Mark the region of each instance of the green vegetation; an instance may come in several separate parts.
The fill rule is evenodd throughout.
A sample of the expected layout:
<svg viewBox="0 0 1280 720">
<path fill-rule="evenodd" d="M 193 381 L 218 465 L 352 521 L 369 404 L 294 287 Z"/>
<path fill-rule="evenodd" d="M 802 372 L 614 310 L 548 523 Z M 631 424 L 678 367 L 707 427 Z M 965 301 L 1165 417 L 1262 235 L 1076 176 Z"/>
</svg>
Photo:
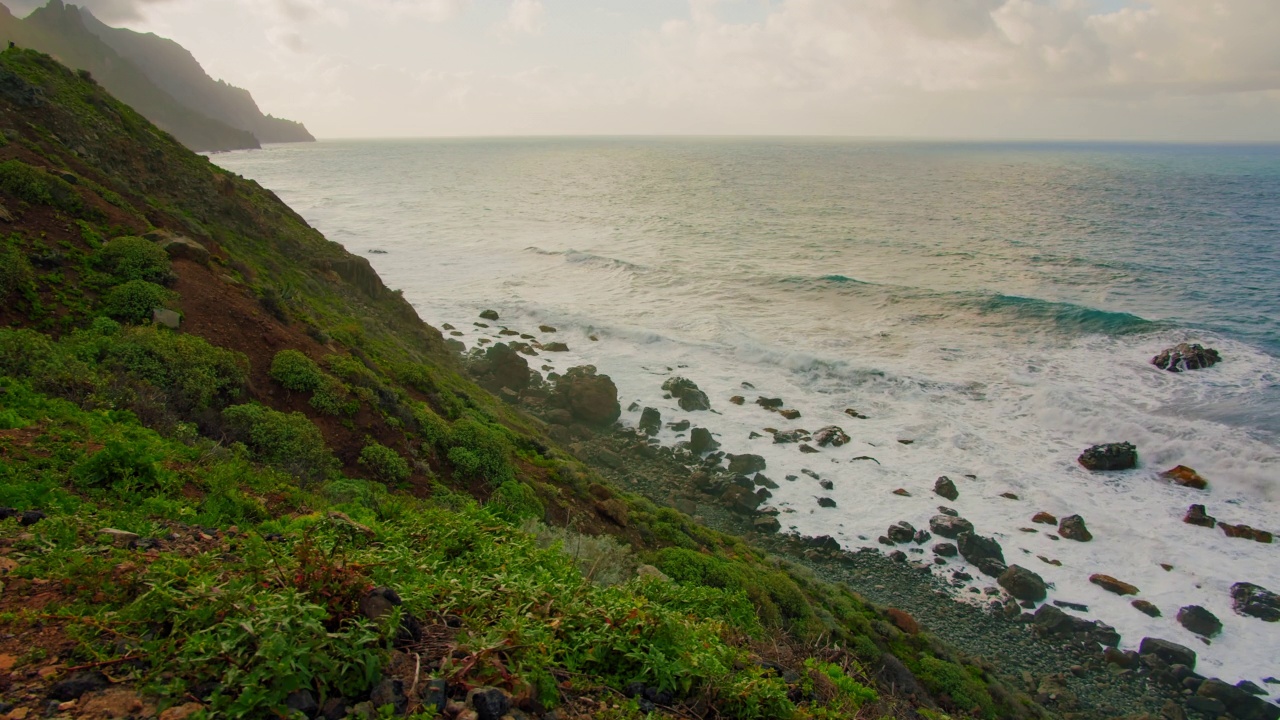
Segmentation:
<svg viewBox="0 0 1280 720">
<path fill-rule="evenodd" d="M 358 463 L 369 471 L 375 479 L 392 486 L 406 481 L 411 476 L 411 469 L 407 461 L 394 450 L 378 443 L 374 442 L 362 448 Z"/>
<path fill-rule="evenodd" d="M 103 300 L 103 310 L 107 316 L 124 322 L 139 324 L 150 321 L 155 309 L 165 308 L 172 298 L 172 294 L 161 286 L 142 280 L 131 280 L 109 290 Z"/>
<path fill-rule="evenodd" d="M 308 392 L 318 390 L 324 382 L 324 374 L 315 362 L 299 351 L 287 349 L 276 354 L 271 365 L 270 376 L 288 390 L 302 392 Z"/>
<path fill-rule="evenodd" d="M 14 159 L 0 162 L 0 189 L 30 204 L 46 205 L 71 214 L 80 214 L 84 209 L 83 202 L 73 186 L 61 178 L 46 173 L 19 160 Z"/>
<path fill-rule="evenodd" d="M 164 283 L 170 276 L 170 261 L 166 252 L 155 243 L 143 238 L 126 236 L 113 239 L 103 245 L 92 257 L 92 264 L 99 270 L 113 275 L 120 281 L 145 281 L 153 283 Z"/>
<path fill-rule="evenodd" d="M 7 299 L 20 294 L 25 295 L 33 290 L 35 276 L 33 268 L 25 256 L 15 248 L 7 247 L 0 248 L 0 299 Z"/>
</svg>

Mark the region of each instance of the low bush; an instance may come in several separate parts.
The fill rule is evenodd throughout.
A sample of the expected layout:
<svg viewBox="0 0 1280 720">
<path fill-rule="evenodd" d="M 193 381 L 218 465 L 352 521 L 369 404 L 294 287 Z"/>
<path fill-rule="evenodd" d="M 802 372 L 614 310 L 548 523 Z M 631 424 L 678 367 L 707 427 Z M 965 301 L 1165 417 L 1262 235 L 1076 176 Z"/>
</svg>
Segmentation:
<svg viewBox="0 0 1280 720">
<path fill-rule="evenodd" d="M 74 187 L 61 178 L 49 174 L 14 158 L 0 163 L 0 189 L 28 203 L 46 205 L 74 214 L 81 212 L 84 208 L 82 200 Z"/>
<path fill-rule="evenodd" d="M 193 411 L 221 408 L 240 397 L 248 378 L 248 360 L 243 354 L 214 346 L 197 336 L 173 333 L 156 327 L 135 327 L 112 332 L 110 326 L 100 322 L 89 330 L 74 334 L 68 342 L 76 345 L 80 356 L 85 357 L 87 347 L 97 352 L 93 358 L 114 372 L 144 381 L 164 394 L 169 408 L 183 417 L 190 417 Z"/>
<path fill-rule="evenodd" d="M 513 480 L 502 483 L 494 492 L 490 498 L 488 505 L 496 515 L 512 523 L 519 523 L 527 519 L 541 520 L 545 513 L 545 508 L 534 489 L 528 485 L 519 481 Z"/>
<path fill-rule="evenodd" d="M 277 467 L 306 480 L 320 480 L 337 469 L 338 463 L 327 447 L 319 430 L 305 415 L 296 412 L 285 414 L 255 403 L 229 406 L 222 415 L 234 439 L 244 442 L 257 460 Z"/>
<path fill-rule="evenodd" d="M 359 409 L 359 402 L 354 398 L 345 384 L 332 376 L 324 375 L 321 385 L 314 391 L 309 403 L 312 407 L 323 413 L 336 416 L 353 414 Z"/>
<path fill-rule="evenodd" d="M 317 363 L 298 350 L 287 349 L 279 352 L 274 356 L 269 373 L 271 378 L 280 383 L 285 389 L 298 392 L 309 392 L 317 390 L 324 381 L 324 374 Z"/>
<path fill-rule="evenodd" d="M 169 280 L 171 269 L 170 259 L 164 250 L 155 243 L 140 237 L 126 236 L 113 239 L 104 244 L 91 258 L 91 264 L 96 269 L 114 276 L 120 282 L 139 280 L 155 283 L 164 283 Z"/>
<path fill-rule="evenodd" d="M 363 448 L 358 459 L 358 464 L 367 469 L 375 479 L 385 483 L 394 485 L 405 481 L 411 476 L 411 469 L 407 461 L 396 451 L 377 442 L 373 442 Z"/>
<path fill-rule="evenodd" d="M 951 662 L 928 656 L 922 656 L 914 669 L 916 674 L 931 693 L 949 700 L 952 707 L 956 710 L 992 720 L 996 717 L 995 704 L 984 682 L 975 676 L 966 668 Z"/>
<path fill-rule="evenodd" d="M 32 267 L 25 255 L 15 248 L 5 246 L 0 252 L 0 300 L 6 300 L 16 295 L 25 294 L 34 290 L 35 275 Z"/>
<path fill-rule="evenodd" d="M 463 476 L 478 479 L 486 479 L 493 488 L 515 478 L 515 469 L 511 459 L 513 446 L 505 429 L 487 422 L 468 417 L 458 420 L 453 424 L 450 435 L 451 447 L 447 454 L 448 459 Z"/>
<path fill-rule="evenodd" d="M 557 550 L 572 558 L 582 575 L 589 580 L 603 586 L 621 585 L 635 578 L 639 562 L 630 547 L 607 535 L 587 535 L 570 529 L 550 526 L 529 517 L 522 522 L 521 529 L 532 536 L 540 547 Z"/>
<path fill-rule="evenodd" d="M 103 449 L 90 456 L 73 469 L 73 476 L 79 486 L 87 488 L 144 491 L 156 488 L 159 483 L 158 461 L 163 457 L 143 443 L 132 443 L 113 440 L 107 443 Z"/>
<path fill-rule="evenodd" d="M 154 310 L 165 307 L 172 297 L 172 293 L 160 286 L 144 280 L 130 280 L 110 290 L 103 298 L 102 305 L 104 313 L 109 317 L 128 323 L 139 324 L 150 321 Z"/>
</svg>

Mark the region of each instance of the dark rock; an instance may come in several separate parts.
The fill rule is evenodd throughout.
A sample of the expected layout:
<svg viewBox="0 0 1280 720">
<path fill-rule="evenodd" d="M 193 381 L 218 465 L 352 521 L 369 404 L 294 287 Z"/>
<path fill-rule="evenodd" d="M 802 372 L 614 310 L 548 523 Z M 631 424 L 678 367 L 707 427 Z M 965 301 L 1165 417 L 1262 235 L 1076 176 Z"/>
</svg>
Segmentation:
<svg viewBox="0 0 1280 720">
<path fill-rule="evenodd" d="M 1120 595 L 1136 595 L 1139 591 L 1137 587 L 1108 575 L 1102 574 L 1092 574 L 1089 579 L 1090 582 L 1110 592 Z"/>
<path fill-rule="evenodd" d="M 100 672 L 92 671 L 78 673 L 66 679 L 53 684 L 48 691 L 48 697 L 54 700 L 65 701 L 76 700 L 86 693 L 106 688 L 109 684 L 107 678 Z"/>
<path fill-rule="evenodd" d="M 809 439 L 805 430 L 798 429 L 786 431 L 776 431 L 772 433 L 773 437 L 774 444 L 787 444 L 800 442 Z"/>
<path fill-rule="evenodd" d="M 688 449 L 695 454 L 700 454 L 711 451 L 718 447 L 719 443 L 713 439 L 711 433 L 707 428 L 695 427 L 690 432 L 690 438 L 687 445 Z"/>
<path fill-rule="evenodd" d="M 851 417 L 858 419 L 868 419 L 868 416 L 861 413 L 855 409 L 847 408 L 844 412 Z"/>
<path fill-rule="evenodd" d="M 772 490 L 775 489 L 779 489 L 780 486 L 762 473 L 758 473 L 754 476 L 753 480 L 755 484 L 760 485 Z"/>
<path fill-rule="evenodd" d="M 402 680 L 386 678 L 377 683 L 370 693 L 370 701 L 375 709 L 389 706 L 393 708 L 396 715 L 403 715 L 408 707 L 408 699 L 405 693 Z"/>
<path fill-rule="evenodd" d="M 660 431 L 662 422 L 660 413 L 657 409 L 650 407 L 645 407 L 637 426 L 644 433 L 649 436 L 656 436 Z"/>
<path fill-rule="evenodd" d="M 932 536 L 929 532 L 923 529 L 921 529 L 916 531 L 913 540 L 917 545 L 922 545 L 930 540 Z"/>
<path fill-rule="evenodd" d="M 903 488 L 899 488 L 892 491 L 892 495 L 893 494 L 904 497 L 910 497 L 911 493 Z"/>
<path fill-rule="evenodd" d="M 558 341 L 543 344 L 541 349 L 546 352 L 568 352 L 569 348 L 566 343 Z"/>
<path fill-rule="evenodd" d="M 0 521 L 6 520 L 20 515 L 20 512 L 14 508 L 10 507 L 0 507 Z"/>
<path fill-rule="evenodd" d="M 812 454 L 820 452 L 811 446 L 807 444 L 801 444 L 798 449 L 801 453 Z"/>
<path fill-rule="evenodd" d="M 897 562 L 906 562 L 907 556 L 903 551 L 899 550 L 894 551 L 889 553 L 888 556 L 891 559 Z"/>
<path fill-rule="evenodd" d="M 896 543 L 907 543 L 912 541 L 914 537 L 915 531 L 914 527 L 905 521 L 902 521 L 890 526 L 886 534 L 890 539 Z"/>
<path fill-rule="evenodd" d="M 492 687 L 481 687 L 472 689 L 468 692 L 466 701 L 476 712 L 480 720 L 501 720 L 502 716 L 507 714 L 511 706 L 510 697 L 500 689 Z"/>
<path fill-rule="evenodd" d="M 939 543 L 933 546 L 933 552 L 938 555 L 944 557 L 954 557 L 958 554 L 958 550 L 953 543 Z"/>
<path fill-rule="evenodd" d="M 818 430 L 814 435 L 814 442 L 820 447 L 840 447 L 850 442 L 850 437 L 839 426 L 828 426 Z"/>
<path fill-rule="evenodd" d="M 1220 354 L 1217 350 L 1210 348 L 1205 348 L 1199 344 L 1182 343 L 1174 347 L 1164 350 L 1150 361 L 1159 368 L 1173 372 L 1178 372 L 1208 368 L 1222 360 Z"/>
<path fill-rule="evenodd" d="M 1211 718 L 1217 718 L 1224 715 L 1227 711 L 1226 705 L 1217 699 L 1194 695 L 1186 699 L 1186 706 L 1193 711 L 1206 715 Z"/>
<path fill-rule="evenodd" d="M 334 697 L 328 699 L 321 708 L 318 717 L 324 720 L 342 720 L 348 716 L 348 710 L 349 706 L 345 698 L 338 697 Z"/>
<path fill-rule="evenodd" d="M 692 381 L 682 377 L 673 377 L 663 383 L 662 389 L 676 398 L 681 409 L 688 412 L 710 410 L 710 404 L 707 395 Z"/>
<path fill-rule="evenodd" d="M 359 604 L 361 612 L 367 619 L 376 622 L 392 614 L 394 608 L 401 605 L 402 601 L 394 589 L 387 587 L 375 587 L 362 597 Z"/>
<path fill-rule="evenodd" d="M 1037 602 L 1044 600 L 1047 595 L 1046 586 L 1042 578 L 1034 572 L 1016 565 L 1011 565 L 997 579 L 998 584 L 1016 599 Z"/>
<path fill-rule="evenodd" d="M 938 512 L 944 515 L 954 517 L 958 517 L 959 515 L 958 511 L 944 506 L 938 506 Z"/>
<path fill-rule="evenodd" d="M 1212 637 L 1222 631 L 1222 623 L 1213 613 L 1198 605 L 1184 606 L 1178 611 L 1177 620 L 1184 628 L 1198 635 L 1205 637 Z"/>
<path fill-rule="evenodd" d="M 681 420 L 676 422 L 667 424 L 668 429 L 678 432 L 682 432 L 688 430 L 691 424 L 689 420 Z"/>
<path fill-rule="evenodd" d="M 819 480 L 819 485 L 825 490 L 833 490 L 835 484 L 830 480 L 825 479 L 820 481 Z"/>
<path fill-rule="evenodd" d="M 794 420 L 800 418 L 801 414 L 798 410 L 792 409 L 786 409 L 778 411 L 780 415 L 786 419 L 790 420 Z"/>
<path fill-rule="evenodd" d="M 958 498 L 958 491 L 953 481 L 948 476 L 942 476 L 936 479 L 934 487 L 934 492 L 939 495 L 949 500 L 953 501 Z"/>
<path fill-rule="evenodd" d="M 486 320 L 495 321 L 499 320 L 499 314 L 495 311 L 490 309 L 486 309 L 480 313 L 479 317 Z"/>
<path fill-rule="evenodd" d="M 1141 640 L 1139 654 L 1143 656 L 1154 655 L 1169 665 L 1180 664 L 1194 669 L 1197 657 L 1195 652 L 1189 648 L 1166 640 L 1148 637 Z"/>
<path fill-rule="evenodd" d="M 616 386 L 607 375 L 597 375 L 594 367 L 589 365 L 571 368 L 563 375 L 556 379 L 555 394 L 560 401 L 561 405 L 573 413 L 574 417 L 585 424 L 599 426 L 608 425 L 616 421 L 621 415 L 621 407 L 618 399 Z"/>
<path fill-rule="evenodd" d="M 1091 541 L 1093 537 L 1086 527 L 1084 519 L 1079 515 L 1071 515 L 1062 519 L 1058 529 L 1059 535 L 1065 538 L 1081 542 L 1086 542 Z"/>
<path fill-rule="evenodd" d="M 721 496 L 721 500 L 729 509 L 742 514 L 753 515 L 764 500 L 752 491 L 736 485 L 730 485 Z"/>
<path fill-rule="evenodd" d="M 729 399 L 732 404 L 742 406 L 745 402 L 745 398 L 742 396 L 734 396 Z"/>
<path fill-rule="evenodd" d="M 1137 455 L 1135 446 L 1127 442 L 1098 445 L 1089 448 L 1079 456 L 1078 461 L 1085 468 L 1092 471 L 1107 471 L 1124 470 L 1134 468 L 1137 463 Z"/>
<path fill-rule="evenodd" d="M 1017 495 L 1011 492 L 1005 492 L 1000 494 L 1000 497 L 1011 500 L 1018 500 L 1019 498 Z"/>
<path fill-rule="evenodd" d="M 1231 588 L 1231 595 L 1233 599 L 1233 609 L 1240 614 L 1258 618 L 1267 622 L 1275 622 L 1280 621 L 1280 596 L 1255 584 L 1241 582 L 1234 584 Z"/>
<path fill-rule="evenodd" d="M 837 507 L 836 501 L 830 498 L 825 497 L 821 497 L 817 499 L 818 507 L 827 508 L 833 508 Z"/>
<path fill-rule="evenodd" d="M 973 562 L 976 568 L 985 575 L 995 578 L 1000 576 L 1007 569 L 1007 565 L 1002 561 L 992 558 L 982 558 Z"/>
<path fill-rule="evenodd" d="M 784 403 L 782 399 L 778 398 L 773 398 L 757 397 L 756 404 L 768 410 L 777 410 L 781 408 Z"/>
<path fill-rule="evenodd" d="M 824 535 L 804 539 L 805 545 L 811 548 L 830 553 L 841 551 L 841 546 L 838 540 L 830 536 Z"/>
<path fill-rule="evenodd" d="M 971 532 L 961 532 L 956 538 L 958 550 L 962 557 L 971 563 L 978 565 L 980 560 L 993 559 L 1003 564 L 1005 561 L 1001 547 L 998 542 L 993 539 L 981 536 Z"/>
<path fill-rule="evenodd" d="M 1237 687 L 1252 695 L 1260 696 L 1264 696 L 1268 694 L 1268 691 L 1251 681 L 1247 680 L 1242 680 L 1236 683 L 1236 687 Z"/>
<path fill-rule="evenodd" d="M 931 530 L 935 535 L 956 540 L 961 533 L 971 533 L 975 530 L 973 524 L 965 519 L 947 514 L 942 514 L 931 517 L 929 524 Z"/>
<path fill-rule="evenodd" d="M 288 709 L 304 714 L 308 718 L 312 717 L 320 711 L 320 706 L 311 691 L 307 689 L 302 689 L 293 692 L 286 696 L 285 704 Z"/>
<path fill-rule="evenodd" d="M 36 510 L 29 510 L 21 513 L 19 517 L 19 523 L 21 526 L 28 527 L 35 524 L 41 520 L 45 519 L 46 515 L 42 511 Z"/>
<path fill-rule="evenodd" d="M 1208 484 L 1206 480 L 1198 474 L 1195 470 L 1185 466 L 1179 465 L 1169 470 L 1161 473 L 1161 477 L 1168 479 L 1179 485 L 1196 489 L 1206 489 Z"/>
<path fill-rule="evenodd" d="M 1049 513 L 1045 512 L 1039 512 L 1031 518 L 1033 523 L 1047 524 L 1052 525 L 1057 525 L 1058 521 L 1056 517 Z"/>
<path fill-rule="evenodd" d="M 1139 656 L 1137 652 L 1133 651 L 1124 651 L 1114 647 L 1109 647 L 1104 650 L 1103 656 L 1105 661 L 1123 668 L 1131 668 L 1137 665 Z"/>
<path fill-rule="evenodd" d="M 1231 715 L 1242 720 L 1273 720 L 1280 717 L 1280 708 L 1265 701 L 1236 686 L 1227 683 L 1217 678 L 1211 678 L 1201 683 L 1194 697 L 1204 698 L 1219 701 Z"/>
<path fill-rule="evenodd" d="M 1248 539 L 1263 543 L 1269 544 L 1273 542 L 1274 538 L 1272 533 L 1264 530 L 1257 529 L 1245 524 L 1234 525 L 1223 522 L 1218 525 L 1228 537 Z"/>
<path fill-rule="evenodd" d="M 1057 607 L 1069 609 L 1081 612 L 1089 612 L 1089 607 L 1084 604 L 1061 600 L 1054 600 L 1053 605 Z"/>
<path fill-rule="evenodd" d="M 728 468 L 729 472 L 747 474 L 763 471 L 766 467 L 766 461 L 762 456 L 753 454 L 740 454 L 736 455 L 730 454 Z"/>
<path fill-rule="evenodd" d="M 1216 518 L 1207 515 L 1205 505 L 1199 504 L 1192 504 L 1183 519 L 1185 523 L 1208 528 L 1214 528 L 1216 524 Z"/>
<path fill-rule="evenodd" d="M 774 533 L 781 529 L 781 525 L 777 518 L 772 516 L 763 516 L 755 519 L 753 523 L 753 527 L 757 532 Z"/>
<path fill-rule="evenodd" d="M 1149 616 L 1155 618 L 1161 617 L 1162 613 L 1158 607 L 1152 603 L 1146 600 L 1139 599 L 1131 602 L 1132 607 Z"/>
</svg>

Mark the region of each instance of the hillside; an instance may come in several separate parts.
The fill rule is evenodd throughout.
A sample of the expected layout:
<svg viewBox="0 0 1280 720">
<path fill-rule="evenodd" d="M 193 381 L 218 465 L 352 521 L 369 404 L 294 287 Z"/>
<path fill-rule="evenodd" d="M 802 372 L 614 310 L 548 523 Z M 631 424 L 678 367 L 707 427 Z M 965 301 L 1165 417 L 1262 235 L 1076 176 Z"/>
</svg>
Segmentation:
<svg viewBox="0 0 1280 720">
<path fill-rule="evenodd" d="M 85 70 L 112 93 L 194 151 L 211 151 L 256 148 L 263 142 L 285 142 L 314 140 L 300 124 L 263 115 L 247 91 L 210 79 L 188 51 L 169 40 L 106 26 L 85 10 L 53 0 L 24 19 L 16 18 L 0 4 L 0 40 L 49 53 L 70 67 Z"/>
</svg>

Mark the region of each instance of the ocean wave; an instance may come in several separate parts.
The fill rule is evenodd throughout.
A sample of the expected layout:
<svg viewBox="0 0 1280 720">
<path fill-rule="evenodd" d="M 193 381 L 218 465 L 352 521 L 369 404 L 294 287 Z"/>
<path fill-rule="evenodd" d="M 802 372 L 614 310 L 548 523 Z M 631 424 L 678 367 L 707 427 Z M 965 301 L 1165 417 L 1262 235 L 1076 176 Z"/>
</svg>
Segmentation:
<svg viewBox="0 0 1280 720">
<path fill-rule="evenodd" d="M 966 303 L 982 314 L 1012 316 L 1024 321 L 1038 322 L 1043 325 L 1048 325 L 1060 331 L 1076 334 L 1128 335 L 1155 331 L 1167 327 L 1166 323 L 1149 320 L 1129 313 L 1108 311 L 1077 304 L 1011 295 L 993 294 L 980 297 Z"/>
<path fill-rule="evenodd" d="M 571 248 L 566 250 L 548 250 L 531 245 L 524 250 L 539 255 L 561 257 L 567 263 L 583 265 L 596 266 L 612 270 L 620 270 L 631 273 L 640 274 L 649 272 L 650 268 L 644 265 L 624 260 L 576 250 Z"/>
</svg>

